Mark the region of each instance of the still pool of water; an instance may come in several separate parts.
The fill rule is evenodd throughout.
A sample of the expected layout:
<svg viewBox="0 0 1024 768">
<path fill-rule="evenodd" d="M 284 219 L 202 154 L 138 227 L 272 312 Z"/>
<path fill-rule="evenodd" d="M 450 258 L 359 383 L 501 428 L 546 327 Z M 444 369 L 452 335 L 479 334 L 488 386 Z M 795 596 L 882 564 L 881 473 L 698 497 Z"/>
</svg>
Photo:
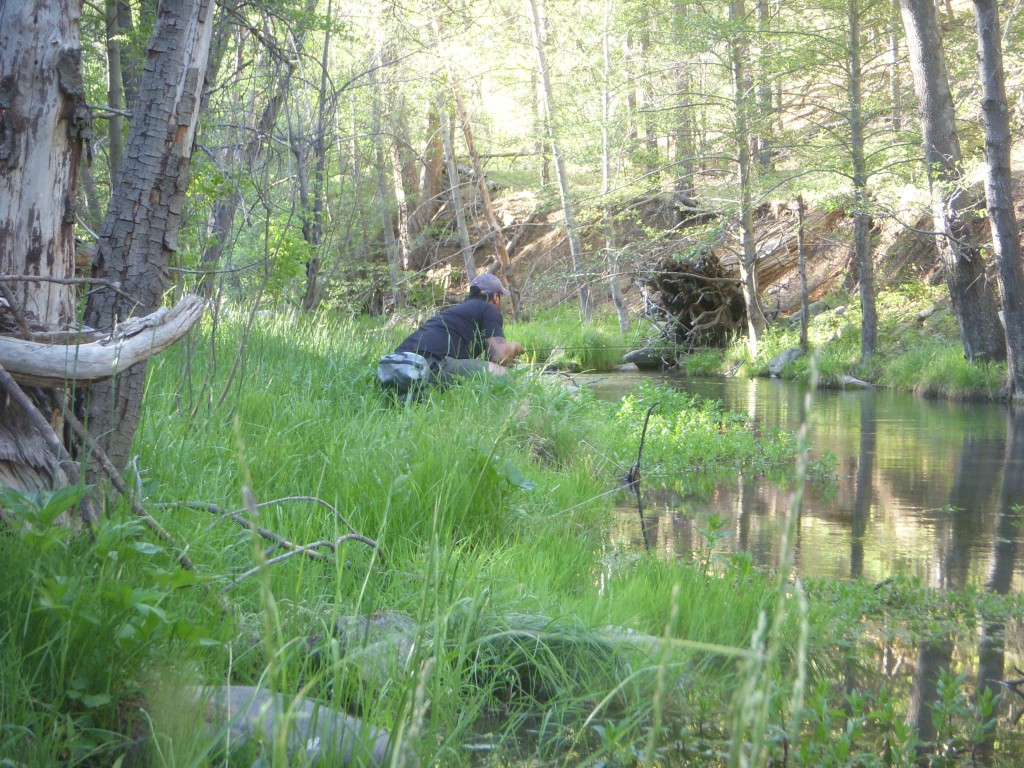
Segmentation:
<svg viewBox="0 0 1024 768">
<path fill-rule="evenodd" d="M 812 456 L 830 453 L 836 458 L 836 485 L 827 491 L 808 487 L 802 504 L 795 547 L 796 568 L 804 575 L 883 580 L 898 573 L 918 578 L 926 585 L 956 590 L 970 584 L 1003 593 L 1024 587 L 1024 564 L 1017 559 L 1024 535 L 1024 409 L 1003 404 L 934 401 L 882 390 L 816 391 L 811 399 Z M 775 566 L 791 493 L 762 477 L 739 477 L 719 483 L 709 497 L 688 498 L 648 488 L 644 499 L 645 525 L 641 525 L 632 497 L 623 500 L 613 533 L 614 546 L 657 550 L 668 556 L 686 557 L 705 543 L 700 531 L 711 513 L 725 518 L 728 535 L 717 545 L 722 552 L 747 551 L 759 566 Z M 698 379 L 661 375 L 656 378 L 684 390 L 722 401 L 727 409 L 746 413 L 757 424 L 797 430 L 804 418 L 806 387 L 775 379 Z M 616 400 L 648 374 L 578 377 L 602 399 Z"/>
</svg>

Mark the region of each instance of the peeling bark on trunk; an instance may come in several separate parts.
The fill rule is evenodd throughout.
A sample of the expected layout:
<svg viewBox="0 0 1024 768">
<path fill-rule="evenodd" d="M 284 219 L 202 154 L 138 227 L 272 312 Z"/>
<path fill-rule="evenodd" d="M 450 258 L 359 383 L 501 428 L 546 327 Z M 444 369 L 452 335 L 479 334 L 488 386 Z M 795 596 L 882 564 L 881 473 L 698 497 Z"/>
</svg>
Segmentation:
<svg viewBox="0 0 1024 768">
<path fill-rule="evenodd" d="M 84 98 L 79 37 L 81 2 L 37 4 L 14 0 L 0 0 L 0 201 L 0 270 L 5 274 L 38 276 L 65 279 L 73 276 L 75 248 L 74 238 L 75 192 L 83 144 L 91 135 L 91 115 Z M 10 290 L 29 324 L 42 329 L 57 329 L 69 325 L 75 316 L 73 286 L 47 282 L 10 284 Z"/>
<path fill-rule="evenodd" d="M 161 304 L 166 286 L 166 269 L 177 248 L 177 237 L 188 179 L 188 170 L 198 119 L 200 95 L 206 75 L 213 23 L 214 0 L 165 0 L 160 5 L 139 94 L 139 104 L 131 128 L 123 170 L 104 223 L 94 262 L 95 276 L 119 282 L 132 301 L 112 292 L 92 292 L 86 308 L 86 322 L 96 329 L 110 329 L 127 317 L 154 312 Z M 87 406 L 90 434 L 106 452 L 116 468 L 122 470 L 127 461 L 138 420 L 144 388 L 146 363 L 138 364 L 109 382 L 92 388 Z"/>
</svg>

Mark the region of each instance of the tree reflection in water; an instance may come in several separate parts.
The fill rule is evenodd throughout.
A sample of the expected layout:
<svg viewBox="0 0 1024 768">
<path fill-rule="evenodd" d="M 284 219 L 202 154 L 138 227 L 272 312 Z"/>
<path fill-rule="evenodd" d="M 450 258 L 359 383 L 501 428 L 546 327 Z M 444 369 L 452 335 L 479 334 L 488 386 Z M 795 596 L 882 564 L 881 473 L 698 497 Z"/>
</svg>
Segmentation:
<svg viewBox="0 0 1024 768">
<path fill-rule="evenodd" d="M 831 495 L 810 488 L 805 498 L 798 540 L 797 570 L 808 576 L 820 575 L 881 583 L 898 574 L 919 578 L 925 586 L 957 591 L 977 589 L 1007 596 L 1024 576 L 1016 560 L 1024 502 L 1024 408 L 927 402 L 904 396 L 868 392 L 817 394 L 815 451 L 837 456 L 837 487 Z M 1008 627 L 1002 615 L 987 615 L 983 599 L 977 600 L 977 635 L 938 626 L 912 638 L 878 632 L 879 683 L 903 693 L 907 722 L 922 740 L 922 760 L 934 762 L 946 748 L 974 750 L 968 759 L 979 764 L 1006 764 L 1006 738 L 1000 748 L 997 727 L 1013 728 L 1017 710 L 1024 706 L 1002 683 L 1009 677 L 1024 677 L 1007 668 L 1007 642 L 1016 658 L 1021 658 L 1020 627 Z M 700 493 L 701 483 L 676 482 L 670 491 L 650 489 L 643 530 L 619 528 L 633 546 L 690 559 L 705 545 L 698 533 L 711 514 L 731 516 L 731 536 L 716 543 L 723 553 L 748 551 L 758 565 L 772 567 L 789 491 L 759 477 L 733 477 L 714 484 L 712 492 Z M 727 408 L 749 412 L 758 424 L 796 429 L 802 395 L 794 385 L 745 387 L 743 382 L 682 383 L 683 387 L 723 401 Z M 942 731 L 943 711 L 937 711 L 942 679 L 949 681 L 953 672 L 966 674 L 961 685 L 975 684 L 968 706 L 1001 695 L 992 717 L 975 725 L 973 733 L 957 733 L 958 744 L 941 744 L 950 735 Z M 843 690 L 874 686 L 852 663 L 843 663 Z M 849 555 L 848 563 L 834 556 L 844 551 Z M 1019 759 L 1020 738 L 1012 756 Z"/>
</svg>

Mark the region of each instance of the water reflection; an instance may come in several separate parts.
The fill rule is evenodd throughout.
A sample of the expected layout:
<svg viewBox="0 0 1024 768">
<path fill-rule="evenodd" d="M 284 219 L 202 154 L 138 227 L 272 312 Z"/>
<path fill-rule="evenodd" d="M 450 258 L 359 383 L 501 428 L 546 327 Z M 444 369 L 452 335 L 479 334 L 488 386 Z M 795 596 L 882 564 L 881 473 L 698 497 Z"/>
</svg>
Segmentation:
<svg viewBox="0 0 1024 768">
<path fill-rule="evenodd" d="M 828 497 L 811 488 L 805 494 L 796 539 L 796 569 L 806 575 L 883 581 L 896 574 L 916 576 L 927 586 L 956 590 L 972 587 L 1002 595 L 1022 589 L 1024 570 L 1017 557 L 1024 531 L 1024 407 L 931 402 L 890 392 L 816 392 L 812 408 L 814 455 L 830 452 L 838 462 L 838 489 Z M 984 615 L 981 610 L 977 647 L 967 647 L 950 636 L 937 635 L 897 647 L 890 641 L 875 649 L 882 680 L 907 679 L 906 720 L 922 741 L 922 756 L 938 753 L 935 711 L 941 674 L 952 668 L 975 672 L 976 702 L 1003 693 L 1002 702 L 980 726 L 971 756 L 974 764 L 1003 764 L 1008 755 L 1019 765 L 1021 743 L 996 735 L 994 715 L 1005 715 L 1013 725 L 1024 702 L 1006 687 L 1007 678 L 1024 678 L 1024 672 L 1006 660 L 1024 656 L 1024 630 Z M 731 535 L 718 545 L 723 553 L 747 551 L 759 566 L 776 566 L 790 494 L 763 477 L 720 481 L 706 497 L 684 497 L 670 491 L 647 491 L 643 529 L 636 528 L 636 517 L 621 517 L 615 535 L 618 546 L 642 546 L 669 556 L 688 557 L 707 545 L 700 530 L 712 513 L 728 518 Z M 721 401 L 729 409 L 746 413 L 758 424 L 797 429 L 803 417 L 804 390 L 788 382 L 676 379 L 672 385 Z M 845 682 L 849 691 L 863 683 L 851 665 Z M 625 390 L 608 389 L 604 396 L 617 399 Z M 615 384 L 626 389 L 634 383 L 627 380 Z"/>
<path fill-rule="evenodd" d="M 1024 571 L 1014 555 L 1022 534 L 1020 508 L 1024 503 L 1024 458 L 1019 411 L 1004 405 L 937 402 L 881 391 L 820 392 L 814 394 L 812 409 L 813 456 L 827 451 L 837 458 L 838 484 L 827 493 L 815 487 L 806 490 L 796 542 L 796 569 L 805 575 L 882 580 L 896 574 L 913 576 L 930 586 L 956 590 L 969 584 L 1019 590 L 1024 582 Z M 711 513 L 728 518 L 730 535 L 717 545 L 723 553 L 747 551 L 759 566 L 775 567 L 790 493 L 764 478 L 739 476 L 716 484 L 706 496 L 686 496 L 644 487 L 644 525 L 640 524 L 634 498 L 623 499 L 623 511 L 614 535 L 619 546 L 657 550 L 669 556 L 687 556 L 702 543 L 699 531 Z M 728 409 L 747 413 L 757 424 L 797 429 L 803 416 L 805 389 L 780 380 L 668 379 L 673 385 L 723 402 Z M 594 384 L 599 396 L 616 399 L 636 383 L 636 377 L 610 377 Z"/>
</svg>

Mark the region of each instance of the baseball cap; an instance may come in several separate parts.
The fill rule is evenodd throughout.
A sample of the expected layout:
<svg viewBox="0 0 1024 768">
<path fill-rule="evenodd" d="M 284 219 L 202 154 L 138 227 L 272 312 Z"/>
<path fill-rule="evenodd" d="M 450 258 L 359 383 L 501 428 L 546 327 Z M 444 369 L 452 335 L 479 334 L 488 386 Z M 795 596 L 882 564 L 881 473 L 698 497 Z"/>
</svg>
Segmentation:
<svg viewBox="0 0 1024 768">
<path fill-rule="evenodd" d="M 470 283 L 471 287 L 475 286 L 485 293 L 492 294 L 500 293 L 509 297 L 510 291 L 504 287 L 498 277 L 490 273 L 484 273 L 474 277 Z"/>
</svg>

